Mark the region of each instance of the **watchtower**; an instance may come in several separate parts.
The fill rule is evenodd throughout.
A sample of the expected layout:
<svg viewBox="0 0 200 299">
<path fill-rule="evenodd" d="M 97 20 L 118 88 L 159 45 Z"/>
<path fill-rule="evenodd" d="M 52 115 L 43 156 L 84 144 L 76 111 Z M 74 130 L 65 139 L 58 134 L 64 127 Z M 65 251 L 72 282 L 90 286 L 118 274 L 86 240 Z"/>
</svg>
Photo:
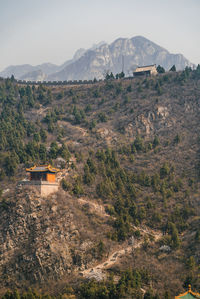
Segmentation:
<svg viewBox="0 0 200 299">
<path fill-rule="evenodd" d="M 55 168 L 50 165 L 42 165 L 38 166 L 34 166 L 30 168 L 27 168 L 26 171 L 30 174 L 29 179 L 28 181 L 23 181 L 19 183 L 28 187 L 28 186 L 32 187 L 39 192 L 41 196 L 45 197 L 53 193 L 58 191 L 58 183 L 56 179 L 56 175 L 59 171 L 59 169 Z"/>
<path fill-rule="evenodd" d="M 187 299 L 196 299 L 200 298 L 200 294 L 198 293 L 193 292 L 191 289 L 191 285 L 188 286 L 188 291 L 187 291 L 184 293 L 174 297 L 176 298 L 174 299 L 182 299 L 180 298 Z"/>
<path fill-rule="evenodd" d="M 55 168 L 54 168 L 50 165 L 45 165 L 41 166 L 34 166 L 30 168 L 27 168 L 26 171 L 30 173 L 30 181 L 44 181 L 51 182 L 56 182 L 56 173 L 60 171 L 59 170 Z"/>
<path fill-rule="evenodd" d="M 133 73 L 134 77 L 138 76 L 142 76 L 146 75 L 147 76 L 156 75 L 157 73 L 156 65 L 155 64 L 153 65 L 143 66 L 137 67 L 135 71 Z"/>
</svg>

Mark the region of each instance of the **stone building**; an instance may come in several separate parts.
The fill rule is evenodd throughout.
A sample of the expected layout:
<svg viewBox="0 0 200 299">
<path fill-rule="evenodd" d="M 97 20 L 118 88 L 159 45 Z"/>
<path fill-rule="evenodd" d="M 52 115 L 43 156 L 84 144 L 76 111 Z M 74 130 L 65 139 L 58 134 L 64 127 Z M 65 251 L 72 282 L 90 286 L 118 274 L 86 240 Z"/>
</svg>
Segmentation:
<svg viewBox="0 0 200 299">
<path fill-rule="evenodd" d="M 157 73 L 156 64 L 152 65 L 137 67 L 136 69 L 133 73 L 134 76 L 142 76 L 147 75 L 145 76 L 156 75 Z"/>
</svg>

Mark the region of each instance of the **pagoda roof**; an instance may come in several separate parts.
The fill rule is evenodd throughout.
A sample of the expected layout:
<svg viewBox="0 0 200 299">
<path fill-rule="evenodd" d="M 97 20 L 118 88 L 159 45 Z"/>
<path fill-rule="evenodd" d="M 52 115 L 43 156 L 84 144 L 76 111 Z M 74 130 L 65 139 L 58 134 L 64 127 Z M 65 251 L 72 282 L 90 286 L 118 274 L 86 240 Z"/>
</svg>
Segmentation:
<svg viewBox="0 0 200 299">
<path fill-rule="evenodd" d="M 192 299 L 197 298 L 195 299 L 200 299 L 200 294 L 198 293 L 196 293 L 191 290 L 191 286 L 189 284 L 188 289 L 188 291 L 184 293 L 174 297 L 176 298 L 174 299 L 182 299 L 180 298 L 187 299 Z"/>
<path fill-rule="evenodd" d="M 56 173 L 60 171 L 59 169 L 53 167 L 49 164 L 50 165 L 42 165 L 36 166 L 36 165 L 30 168 L 27 168 L 26 171 L 29 172 L 49 172 Z"/>
</svg>

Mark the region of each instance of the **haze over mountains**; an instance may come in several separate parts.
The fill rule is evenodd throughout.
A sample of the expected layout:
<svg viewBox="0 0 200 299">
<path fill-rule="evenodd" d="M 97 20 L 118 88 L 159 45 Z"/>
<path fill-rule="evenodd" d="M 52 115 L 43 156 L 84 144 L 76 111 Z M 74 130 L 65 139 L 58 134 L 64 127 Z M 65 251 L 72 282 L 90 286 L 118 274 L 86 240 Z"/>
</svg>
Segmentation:
<svg viewBox="0 0 200 299">
<path fill-rule="evenodd" d="M 159 64 L 167 70 L 173 65 L 176 65 L 176 70 L 181 70 L 188 66 L 193 67 L 194 65 L 181 54 L 172 54 L 165 49 L 151 41 L 141 36 L 137 36 L 130 39 L 126 38 L 120 38 L 109 44 L 102 42 L 89 49 L 80 49 L 77 51 L 72 59 L 65 62 L 60 66 L 50 63 L 44 63 L 40 65 L 34 66 L 27 64 L 23 65 L 11 66 L 0 72 L 0 76 L 7 77 L 14 75 L 16 79 L 26 80 L 41 81 L 45 80 L 47 81 L 80 80 L 85 80 L 97 78 L 98 79 L 102 79 L 107 71 L 111 71 L 115 74 L 121 72 L 122 68 L 127 76 L 130 76 L 138 65 Z"/>
</svg>

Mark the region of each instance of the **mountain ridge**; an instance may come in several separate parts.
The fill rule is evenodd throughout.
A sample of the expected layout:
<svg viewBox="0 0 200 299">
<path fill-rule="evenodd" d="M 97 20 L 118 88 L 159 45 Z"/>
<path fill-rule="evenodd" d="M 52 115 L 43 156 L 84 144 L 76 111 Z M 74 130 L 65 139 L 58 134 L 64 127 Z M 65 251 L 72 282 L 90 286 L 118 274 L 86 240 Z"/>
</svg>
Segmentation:
<svg viewBox="0 0 200 299">
<path fill-rule="evenodd" d="M 89 50 L 76 61 L 69 65 L 58 73 L 49 75 L 47 79 L 50 80 L 70 80 L 75 80 L 94 79 L 95 76 L 98 79 L 102 79 L 107 71 L 111 71 L 115 74 L 116 73 L 121 72 L 124 63 L 124 71 L 127 75 L 131 75 L 133 71 L 138 65 L 159 64 L 168 70 L 172 65 L 176 65 L 177 70 L 183 69 L 187 66 L 194 66 L 181 54 L 170 54 L 168 51 L 147 39 L 141 36 L 137 36 L 130 39 L 122 38 L 116 39 L 112 44 L 104 44 L 102 45 L 94 51 Z"/>
<path fill-rule="evenodd" d="M 0 71 L 0 76 L 5 77 L 9 77 L 13 74 L 16 79 L 39 81 L 54 81 L 75 80 L 102 79 L 107 71 L 111 71 L 115 74 L 121 72 L 122 68 L 126 75 L 130 76 L 138 65 L 142 65 L 155 64 L 163 66 L 168 71 L 172 65 L 176 65 L 176 70 L 182 70 L 187 66 L 192 67 L 195 65 L 192 63 L 181 54 L 172 54 L 167 50 L 146 38 L 140 35 L 130 38 L 119 38 L 110 43 L 100 42 L 99 44 L 95 45 L 88 49 L 81 48 L 76 51 L 72 59 L 65 61 L 62 65 L 57 65 L 50 63 L 45 63 L 35 66 L 27 64 L 16 66 L 10 66 L 1 72 Z"/>
</svg>

